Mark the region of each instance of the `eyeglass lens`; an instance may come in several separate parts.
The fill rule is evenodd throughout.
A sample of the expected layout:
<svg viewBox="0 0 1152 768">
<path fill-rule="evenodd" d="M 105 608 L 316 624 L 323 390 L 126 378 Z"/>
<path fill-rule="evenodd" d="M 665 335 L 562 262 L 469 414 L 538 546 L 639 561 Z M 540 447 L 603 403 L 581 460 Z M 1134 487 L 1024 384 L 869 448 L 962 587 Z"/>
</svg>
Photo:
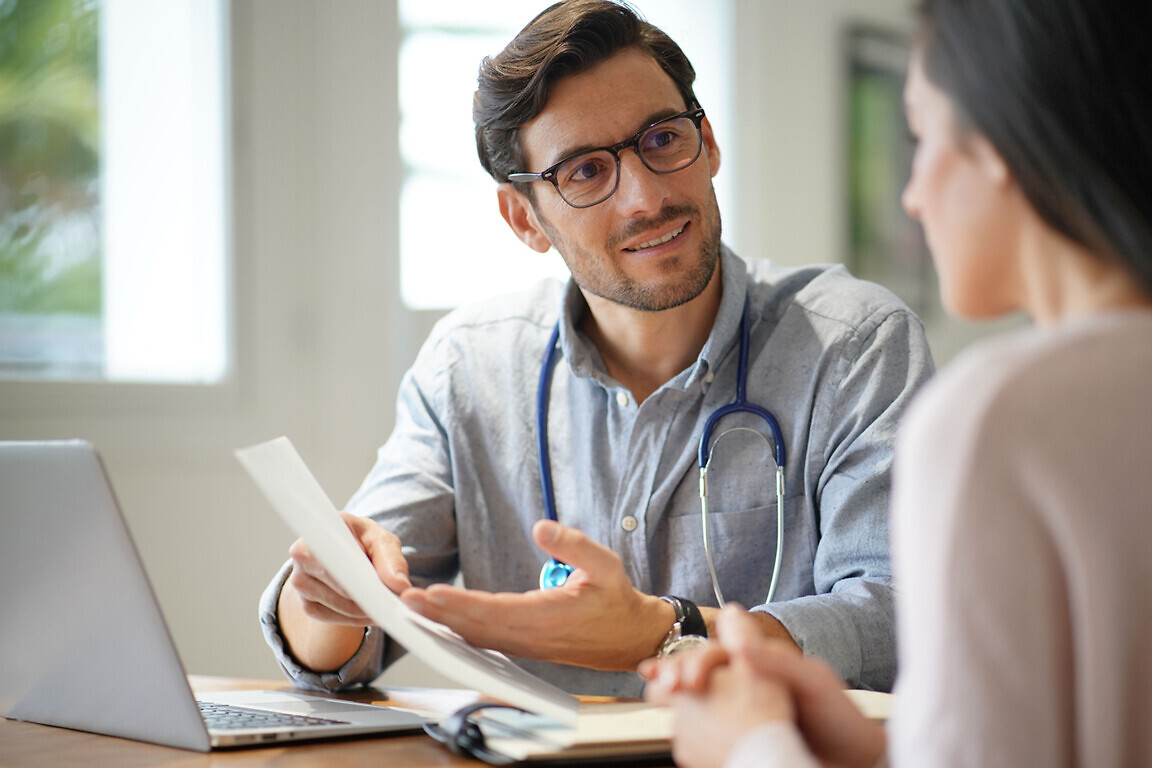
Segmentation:
<svg viewBox="0 0 1152 768">
<path fill-rule="evenodd" d="M 654 124 L 635 138 L 635 150 L 647 169 L 659 174 L 672 173 L 691 165 L 698 157 L 702 144 L 701 132 L 696 122 L 690 117 L 680 116 Z M 566 202 L 576 207 L 587 207 L 606 200 L 616 189 L 619 167 L 618 150 L 599 149 L 576 156 L 557 167 L 555 178 L 557 189 Z"/>
</svg>

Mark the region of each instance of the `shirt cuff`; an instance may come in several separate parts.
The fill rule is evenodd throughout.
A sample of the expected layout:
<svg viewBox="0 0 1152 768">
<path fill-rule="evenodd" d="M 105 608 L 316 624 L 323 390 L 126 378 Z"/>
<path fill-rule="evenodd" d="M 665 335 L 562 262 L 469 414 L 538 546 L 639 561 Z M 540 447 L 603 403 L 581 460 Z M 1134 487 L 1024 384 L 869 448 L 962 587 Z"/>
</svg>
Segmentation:
<svg viewBox="0 0 1152 768">
<path fill-rule="evenodd" d="M 259 615 L 264 636 L 282 670 L 295 686 L 302 689 L 329 692 L 369 684 L 382 673 L 388 638 L 380 627 L 371 627 L 366 630 L 364 639 L 356 653 L 337 670 L 329 672 L 316 672 L 302 665 L 290 652 L 279 626 L 278 615 L 278 602 L 281 591 L 292 569 L 292 564 L 289 560 L 282 567 L 261 596 Z"/>
</svg>

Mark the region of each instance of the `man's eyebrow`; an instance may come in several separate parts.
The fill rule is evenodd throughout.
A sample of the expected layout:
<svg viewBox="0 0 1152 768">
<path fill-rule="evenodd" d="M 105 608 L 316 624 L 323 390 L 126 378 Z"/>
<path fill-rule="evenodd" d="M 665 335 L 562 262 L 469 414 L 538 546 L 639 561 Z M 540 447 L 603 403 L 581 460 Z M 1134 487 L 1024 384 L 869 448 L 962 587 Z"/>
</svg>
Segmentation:
<svg viewBox="0 0 1152 768">
<path fill-rule="evenodd" d="M 570 147 L 561 152 L 555 153 L 545 167 L 547 168 L 583 153 L 611 146 L 617 142 L 610 144 L 595 144 L 587 143 Z M 683 112 L 674 108 L 667 108 L 650 113 L 641 123 L 637 130 L 620 140 L 621 141 L 627 140 L 656 123 Z"/>
</svg>

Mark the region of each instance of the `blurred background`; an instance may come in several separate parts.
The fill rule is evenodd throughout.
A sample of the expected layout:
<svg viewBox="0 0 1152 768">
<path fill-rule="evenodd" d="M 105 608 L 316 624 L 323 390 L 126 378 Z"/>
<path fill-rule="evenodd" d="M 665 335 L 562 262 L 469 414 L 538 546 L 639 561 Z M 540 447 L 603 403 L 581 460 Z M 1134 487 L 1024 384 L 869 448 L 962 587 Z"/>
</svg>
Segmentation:
<svg viewBox="0 0 1152 768">
<path fill-rule="evenodd" d="M 256 601 L 293 539 L 233 457 L 233 450 L 283 434 L 290 437 L 338 507 L 354 492 L 391 429 L 396 385 L 431 326 L 449 308 L 472 298 L 515 290 L 565 270 L 558 256 L 531 253 L 507 229 L 497 212 L 493 184 L 476 162 L 470 110 L 479 59 L 495 52 L 546 3 L 400 0 L 0 0 L 0 439 L 85 438 L 99 450 L 189 673 L 257 677 L 278 675 L 256 623 Z M 791 264 L 835 262 L 892 288 L 924 319 L 939 364 L 993 327 L 948 320 L 936 300 L 935 275 L 919 229 L 898 206 L 911 154 L 900 96 L 912 19 L 908 0 L 637 0 L 635 7 L 679 42 L 698 70 L 697 94 L 717 132 L 723 160 L 716 182 L 727 243 L 741 255 Z M 383 684 L 442 684 L 435 672 L 407 659 L 384 676 Z"/>
</svg>

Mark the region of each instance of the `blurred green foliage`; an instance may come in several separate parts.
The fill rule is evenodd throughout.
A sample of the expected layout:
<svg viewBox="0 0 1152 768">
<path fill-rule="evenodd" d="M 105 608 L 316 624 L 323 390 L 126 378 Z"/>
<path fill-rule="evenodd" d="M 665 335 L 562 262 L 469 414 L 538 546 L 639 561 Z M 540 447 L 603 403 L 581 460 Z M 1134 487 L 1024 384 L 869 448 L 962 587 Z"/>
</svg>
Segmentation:
<svg viewBox="0 0 1152 768">
<path fill-rule="evenodd" d="M 97 0 L 0 0 L 0 313 L 72 313 L 101 314 L 101 280 L 99 232 L 99 180 L 98 9 Z"/>
</svg>

